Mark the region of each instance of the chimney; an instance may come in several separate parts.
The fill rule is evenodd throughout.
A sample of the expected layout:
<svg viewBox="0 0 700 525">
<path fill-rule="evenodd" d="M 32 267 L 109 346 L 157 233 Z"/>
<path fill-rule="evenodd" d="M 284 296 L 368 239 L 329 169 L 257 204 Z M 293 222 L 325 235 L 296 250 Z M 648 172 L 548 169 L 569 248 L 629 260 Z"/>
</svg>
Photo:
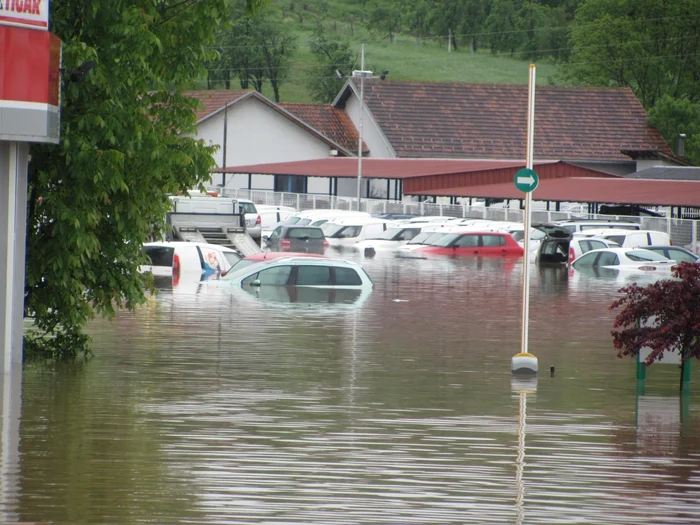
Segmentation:
<svg viewBox="0 0 700 525">
<path fill-rule="evenodd" d="M 684 155 L 684 151 L 685 141 L 686 135 L 682 133 L 678 134 L 677 155 L 677 156 L 682 158 Z"/>
</svg>

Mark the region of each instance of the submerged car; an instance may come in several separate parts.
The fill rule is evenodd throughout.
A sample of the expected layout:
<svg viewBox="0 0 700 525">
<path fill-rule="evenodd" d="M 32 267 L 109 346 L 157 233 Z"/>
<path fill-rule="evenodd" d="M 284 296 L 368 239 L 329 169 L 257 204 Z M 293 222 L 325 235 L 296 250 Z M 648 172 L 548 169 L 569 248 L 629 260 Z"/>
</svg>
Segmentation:
<svg viewBox="0 0 700 525">
<path fill-rule="evenodd" d="M 267 247 L 274 251 L 284 251 L 323 254 L 328 245 L 324 232 L 320 227 L 291 225 L 293 226 L 277 226 L 270 236 L 264 239 Z"/>
<path fill-rule="evenodd" d="M 176 285 L 181 279 L 192 281 L 211 279 L 217 279 L 227 271 L 242 258 L 241 254 L 235 250 L 218 245 L 206 243 L 177 241 L 146 242 L 141 249 L 148 257 L 150 263 L 140 267 L 139 271 L 144 273 L 149 272 L 156 278 L 169 278 Z"/>
<path fill-rule="evenodd" d="M 334 302 L 353 303 L 373 290 L 374 284 L 364 269 L 357 263 L 331 258 L 301 257 L 284 257 L 269 261 L 262 261 L 248 266 L 241 270 L 228 273 L 219 281 L 219 285 L 230 285 L 238 290 L 242 290 L 258 298 L 286 302 Z"/>
<path fill-rule="evenodd" d="M 406 244 L 421 232 L 421 228 L 417 226 L 397 228 L 390 228 L 381 233 L 373 238 L 358 242 L 350 247 L 358 250 L 366 255 L 371 255 L 378 251 L 389 251 L 394 250 Z"/>
<path fill-rule="evenodd" d="M 583 254 L 593 250 L 619 246 L 616 242 L 598 237 L 586 237 L 578 233 L 572 233 L 569 229 L 548 223 L 542 223 L 534 225 L 534 227 L 545 233 L 546 237 L 541 241 L 536 254 L 535 261 L 541 265 L 565 265 L 572 262 Z"/>
<path fill-rule="evenodd" d="M 235 263 L 228 271 L 224 273 L 235 272 L 254 264 L 261 262 L 270 262 L 276 259 L 284 257 L 286 258 L 293 257 L 327 258 L 326 255 L 300 252 L 281 252 L 266 251 L 257 253 L 247 256 Z"/>
<path fill-rule="evenodd" d="M 587 252 L 573 262 L 571 266 L 574 270 L 592 273 L 598 276 L 614 276 L 621 272 L 660 272 L 669 274 L 676 264 L 676 260 L 670 260 L 659 253 L 641 248 L 616 248 L 597 249 Z"/>
<path fill-rule="evenodd" d="M 390 224 L 388 221 L 377 219 L 367 219 L 365 220 L 351 219 L 334 222 L 329 222 L 323 225 L 327 240 L 331 247 L 340 248 L 347 247 L 360 241 L 375 237 L 387 229 Z"/>
<path fill-rule="evenodd" d="M 431 245 L 418 248 L 414 253 L 418 255 L 439 255 L 462 256 L 522 256 L 524 252 L 523 247 L 507 232 L 470 232 L 462 232 L 448 233 Z"/>
<path fill-rule="evenodd" d="M 700 258 L 699 256 L 684 248 L 670 245 L 666 246 L 662 245 L 656 245 L 652 246 L 644 246 L 645 250 L 653 251 L 662 255 L 679 263 L 683 262 L 700 263 Z"/>
</svg>

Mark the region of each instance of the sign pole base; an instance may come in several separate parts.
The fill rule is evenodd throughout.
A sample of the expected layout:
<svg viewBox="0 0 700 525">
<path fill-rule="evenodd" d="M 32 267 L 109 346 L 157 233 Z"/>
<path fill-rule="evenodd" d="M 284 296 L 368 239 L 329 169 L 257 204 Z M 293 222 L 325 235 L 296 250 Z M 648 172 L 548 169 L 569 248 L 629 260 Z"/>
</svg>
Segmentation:
<svg viewBox="0 0 700 525">
<path fill-rule="evenodd" d="M 29 143 L 0 141 L 0 346 L 3 358 L 0 366 L 2 373 L 9 373 L 14 366 L 22 366 L 24 298 L 26 239 L 27 185 L 27 174 L 29 155 Z"/>
</svg>

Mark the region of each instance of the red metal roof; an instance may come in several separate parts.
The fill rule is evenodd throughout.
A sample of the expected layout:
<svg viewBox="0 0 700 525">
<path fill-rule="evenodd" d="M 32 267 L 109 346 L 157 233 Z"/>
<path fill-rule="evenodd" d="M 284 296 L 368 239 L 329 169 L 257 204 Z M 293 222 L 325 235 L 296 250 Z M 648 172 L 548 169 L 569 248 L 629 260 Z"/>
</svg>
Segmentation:
<svg viewBox="0 0 700 525">
<path fill-rule="evenodd" d="M 524 195 L 514 187 L 513 178 L 516 172 L 525 166 L 523 161 L 469 160 L 445 159 L 389 159 L 367 158 L 362 162 L 362 174 L 364 178 L 403 179 L 403 194 L 423 195 L 506 198 L 521 199 Z M 533 194 L 534 199 L 543 200 L 654 205 L 685 206 L 697 207 L 700 203 L 700 181 L 683 181 L 647 179 L 633 179 L 597 171 L 561 161 L 535 162 L 534 167 L 540 178 L 540 184 Z M 358 158 L 329 158 L 313 160 L 228 167 L 219 172 L 310 176 L 319 177 L 357 177 Z"/>
<path fill-rule="evenodd" d="M 534 200 L 568 201 L 584 202 L 697 207 L 700 203 L 700 181 L 611 178 L 597 178 L 574 177 L 570 178 L 544 179 L 532 194 Z M 426 195 L 522 199 L 525 195 L 515 188 L 514 183 L 507 183 L 472 186 L 454 187 L 421 191 L 411 191 L 404 185 L 404 194 Z"/>
<path fill-rule="evenodd" d="M 447 159 L 398 159 L 362 158 L 362 175 L 366 178 L 377 178 L 404 179 L 414 177 L 469 173 L 508 168 L 517 169 L 526 166 L 524 161 L 469 160 Z M 357 177 L 358 171 L 358 157 L 349 158 L 334 158 L 228 167 L 216 172 L 313 176 L 328 177 Z M 555 161 L 534 164 L 537 166 L 556 163 Z"/>
</svg>

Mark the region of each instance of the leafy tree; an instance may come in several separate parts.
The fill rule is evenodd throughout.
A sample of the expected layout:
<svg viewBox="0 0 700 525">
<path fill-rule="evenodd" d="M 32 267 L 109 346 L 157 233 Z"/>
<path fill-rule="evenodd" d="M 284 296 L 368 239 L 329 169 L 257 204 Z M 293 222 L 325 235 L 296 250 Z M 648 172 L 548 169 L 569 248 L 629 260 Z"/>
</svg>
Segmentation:
<svg viewBox="0 0 700 525">
<path fill-rule="evenodd" d="M 245 15 L 246 5 L 245 0 L 235 0 L 228 6 L 227 22 L 220 30 L 217 35 L 217 47 L 218 54 L 215 60 L 208 63 L 208 77 L 210 87 L 223 81 L 225 88 L 230 90 L 230 83 L 233 78 L 238 78 L 242 89 L 248 89 L 252 83 L 256 90 L 261 91 L 264 78 L 263 71 L 264 66 L 262 54 L 256 42 L 256 38 L 259 28 L 259 17 Z"/>
<path fill-rule="evenodd" d="M 262 56 L 263 73 L 270 81 L 274 94 L 275 102 L 280 102 L 280 87 L 289 74 L 290 62 L 297 48 L 297 39 L 282 22 L 272 19 L 261 20 L 256 38 L 259 44 L 258 49 Z"/>
<path fill-rule="evenodd" d="M 663 95 L 649 112 L 649 123 L 658 130 L 673 149 L 677 152 L 678 140 L 678 133 L 686 134 L 684 158 L 694 165 L 700 165 L 700 102 L 693 103 L 686 99 L 675 99 L 667 95 Z"/>
<path fill-rule="evenodd" d="M 368 23 L 368 27 L 371 31 L 375 31 L 385 37 L 392 39 L 403 29 L 403 20 L 407 7 L 405 0 L 374 0 L 369 8 L 370 12 Z"/>
<path fill-rule="evenodd" d="M 494 0 L 491 11 L 486 21 L 486 27 L 489 34 L 489 43 L 492 52 L 508 52 L 513 57 L 519 49 L 523 42 L 522 34 L 519 32 L 520 20 L 519 10 L 517 9 L 515 0 Z"/>
<path fill-rule="evenodd" d="M 218 58 L 207 65 L 209 86 L 223 82 L 226 89 L 230 88 L 231 77 L 238 77 L 242 89 L 248 89 L 251 85 L 261 93 L 265 80 L 270 80 L 276 99 L 279 103 L 279 89 L 287 77 L 289 69 L 289 63 L 297 48 L 297 40 L 286 25 L 272 9 L 261 10 L 254 15 L 245 15 L 245 0 L 237 0 L 230 5 L 230 23 L 217 34 Z"/>
<path fill-rule="evenodd" d="M 146 278 L 137 272 L 144 259 L 138 250 L 154 230 L 164 228 L 169 194 L 187 190 L 207 179 L 214 164 L 211 147 L 186 135 L 194 131 L 196 102 L 178 92 L 203 72 L 203 62 L 211 57 L 206 47 L 225 10 L 221 0 L 116 0 L 106 3 L 95 0 L 65 0 L 51 4 L 51 30 L 63 40 L 63 66 L 72 70 L 89 61 L 95 65 L 78 83 L 63 77 L 62 95 L 61 142 L 56 145 L 32 145 L 30 166 L 25 314 L 33 319 L 34 329 L 25 338 L 25 354 L 66 359 L 89 354 L 89 339 L 82 329 L 95 314 L 111 316 L 120 308 L 132 309 L 145 300 Z"/>
<path fill-rule="evenodd" d="M 664 352 L 679 349 L 684 362 L 693 357 L 700 359 L 700 264 L 683 262 L 678 265 L 673 273 L 674 279 L 664 279 L 643 287 L 635 283 L 620 290 L 626 295 L 609 306 L 611 309 L 622 308 L 616 318 L 613 327 L 614 346 L 618 349 L 618 356 L 636 356 L 641 348 L 647 347 L 652 350 L 645 364 L 650 364 L 663 358 Z"/>
<path fill-rule="evenodd" d="M 647 109 L 651 108 L 664 93 L 674 98 L 687 98 L 694 102 L 700 95 L 700 34 L 697 30 L 697 14 L 700 9 L 700 0 L 587 0 L 578 9 L 571 27 L 570 35 L 573 52 L 565 73 L 568 79 L 583 85 L 612 85 L 630 87 Z"/>
<path fill-rule="evenodd" d="M 430 8 L 430 4 L 428 0 L 416 0 L 407 7 L 407 11 L 405 14 L 405 22 L 408 28 L 416 37 L 416 42 L 419 43 L 422 37 L 427 33 L 429 21 Z"/>
<path fill-rule="evenodd" d="M 346 41 L 328 37 L 324 25 L 320 24 L 315 28 L 313 36 L 309 44 L 317 65 L 311 69 L 311 76 L 309 82 L 309 87 L 313 101 L 327 103 L 333 101 L 346 81 L 344 77 L 338 77 L 337 72 L 348 75 L 354 67 L 354 63 L 349 45 Z"/>
</svg>

